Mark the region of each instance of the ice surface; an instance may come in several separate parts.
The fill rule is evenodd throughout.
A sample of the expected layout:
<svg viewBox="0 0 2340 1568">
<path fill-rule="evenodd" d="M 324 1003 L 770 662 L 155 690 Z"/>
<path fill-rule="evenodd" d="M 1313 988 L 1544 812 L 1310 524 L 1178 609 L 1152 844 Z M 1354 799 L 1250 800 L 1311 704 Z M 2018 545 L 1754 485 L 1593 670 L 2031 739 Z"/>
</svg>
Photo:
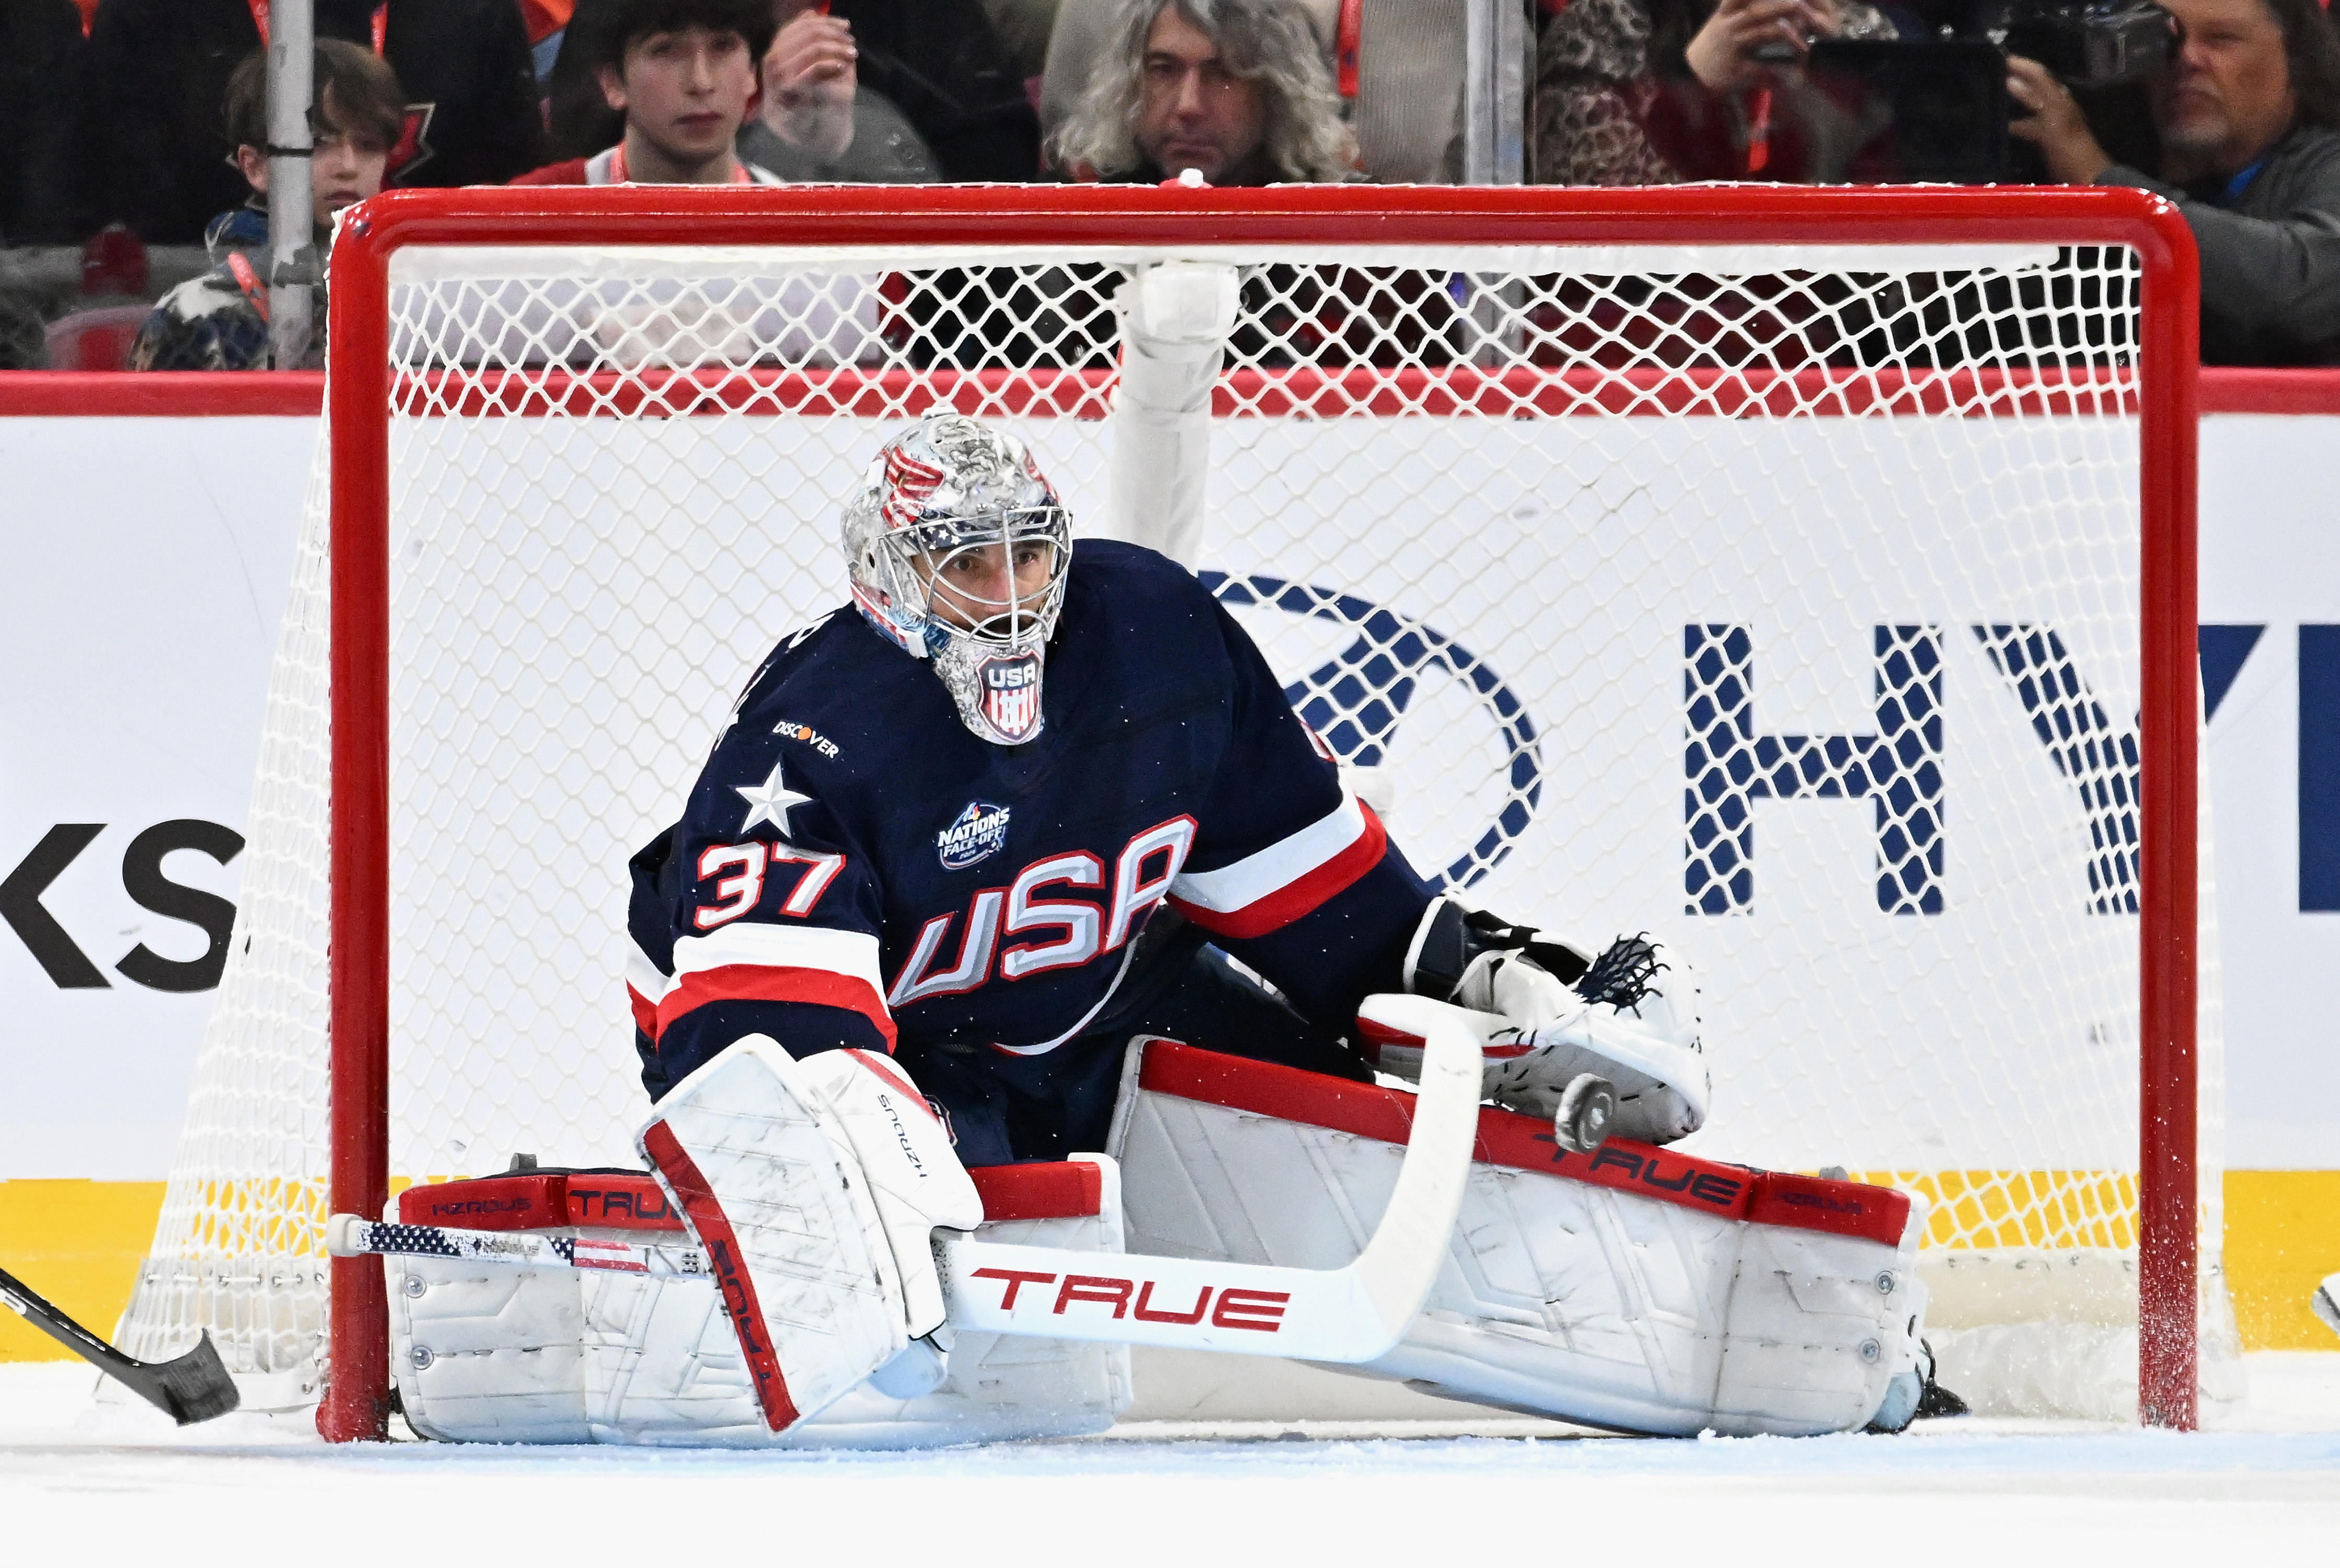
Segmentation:
<svg viewBox="0 0 2340 1568">
<path fill-rule="evenodd" d="M 143 1559 L 176 1563 L 702 1562 L 736 1548 L 773 1564 L 1048 1564 L 1067 1563 L 1486 1564 L 1491 1556 L 1560 1568 L 1587 1555 L 1655 1565 L 1768 1563 L 1894 1568 L 1905 1563 L 2222 1563 L 2241 1549 L 2295 1549 L 2298 1562 L 2323 1562 L 2340 1537 L 2340 1353 L 2261 1353 L 2249 1357 L 2253 1398 L 2212 1432 L 2186 1435 L 2072 1424 L 1934 1422 L 1904 1437 L 1666 1441 L 1560 1434 L 1563 1429 L 1493 1416 L 1477 1435 L 1454 1435 L 1453 1424 L 1383 1424 L 1377 1435 L 1259 1425 L 1132 1426 L 1104 1439 L 882 1454 L 491 1448 L 411 1443 L 327 1449 L 302 1419 L 239 1414 L 183 1432 L 146 1408 L 96 1404 L 85 1370 L 60 1364 L 0 1365 L 0 1563 L 38 1564 Z"/>
</svg>

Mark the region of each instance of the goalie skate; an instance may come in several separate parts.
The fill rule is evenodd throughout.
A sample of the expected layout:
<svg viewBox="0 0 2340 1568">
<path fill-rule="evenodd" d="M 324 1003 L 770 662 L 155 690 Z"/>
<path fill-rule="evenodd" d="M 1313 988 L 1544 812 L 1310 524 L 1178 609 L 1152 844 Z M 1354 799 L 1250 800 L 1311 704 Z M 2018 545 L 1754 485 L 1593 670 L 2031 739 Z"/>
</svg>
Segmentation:
<svg viewBox="0 0 2340 1568">
<path fill-rule="evenodd" d="M 1459 988 L 1465 1006 L 1491 1006 L 1512 1023 L 1491 1033 L 1486 1045 L 1487 1097 L 1513 1109 L 1557 1117 L 1581 1078 L 1591 1074 L 1613 1085 L 1616 1106 L 1611 1134 L 1654 1144 L 1671 1143 L 1697 1130 L 1706 1118 L 1710 1084 L 1700 1041 L 1697 985 L 1685 962 L 1640 936 L 1619 938 L 1567 986 L 1530 958 L 1492 952 L 1477 960 Z"/>
</svg>

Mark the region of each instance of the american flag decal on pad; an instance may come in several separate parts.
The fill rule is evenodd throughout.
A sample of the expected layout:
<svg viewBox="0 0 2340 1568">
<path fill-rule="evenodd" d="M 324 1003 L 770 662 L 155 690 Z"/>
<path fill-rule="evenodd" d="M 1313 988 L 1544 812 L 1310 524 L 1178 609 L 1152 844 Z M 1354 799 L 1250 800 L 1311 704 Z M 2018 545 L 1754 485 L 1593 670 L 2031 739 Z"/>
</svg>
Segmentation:
<svg viewBox="0 0 2340 1568">
<path fill-rule="evenodd" d="M 696 1246 L 638 1244 L 610 1239 L 550 1236 L 530 1232 L 487 1232 L 360 1220 L 351 1216 L 336 1216 L 328 1236 L 328 1249 L 333 1255 L 389 1255 L 483 1260 L 521 1266 L 543 1266 L 634 1273 L 669 1277 L 703 1277 L 710 1275 L 705 1253 Z"/>
</svg>

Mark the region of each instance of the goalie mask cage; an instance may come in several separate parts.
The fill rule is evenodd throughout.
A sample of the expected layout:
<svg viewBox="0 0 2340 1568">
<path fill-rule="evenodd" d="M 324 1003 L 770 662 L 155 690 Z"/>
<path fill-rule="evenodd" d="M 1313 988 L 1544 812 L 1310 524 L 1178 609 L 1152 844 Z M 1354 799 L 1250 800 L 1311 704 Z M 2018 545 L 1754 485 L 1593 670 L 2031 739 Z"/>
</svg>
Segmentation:
<svg viewBox="0 0 2340 1568">
<path fill-rule="evenodd" d="M 1086 532 L 1144 536 L 1200 503 L 1198 564 L 1417 865 L 1503 914 L 1591 939 L 1651 929 L 1700 965 L 1716 1108 L 1697 1153 L 1902 1185 L 1931 1205 L 1925 1266 L 1946 1382 L 1986 1405 L 2187 1424 L 2234 1364 L 2218 1251 L 2216 1009 L 2197 1010 L 2194 248 L 2174 209 L 2137 191 L 958 188 L 398 192 L 349 216 L 333 252 L 328 420 L 271 690 L 236 928 L 156 1238 L 123 1330 L 133 1355 L 167 1355 L 208 1326 L 256 1404 L 317 1399 L 330 1437 L 378 1432 L 388 1386 L 381 1264 L 322 1256 L 328 1212 L 380 1213 L 396 1184 L 501 1169 L 516 1152 L 563 1166 L 627 1163 L 642 1102 L 623 987 L 627 856 L 672 819 L 739 690 L 778 637 L 846 601 L 838 513 L 887 432 L 941 405 L 1001 421 L 1025 437 Z"/>
</svg>

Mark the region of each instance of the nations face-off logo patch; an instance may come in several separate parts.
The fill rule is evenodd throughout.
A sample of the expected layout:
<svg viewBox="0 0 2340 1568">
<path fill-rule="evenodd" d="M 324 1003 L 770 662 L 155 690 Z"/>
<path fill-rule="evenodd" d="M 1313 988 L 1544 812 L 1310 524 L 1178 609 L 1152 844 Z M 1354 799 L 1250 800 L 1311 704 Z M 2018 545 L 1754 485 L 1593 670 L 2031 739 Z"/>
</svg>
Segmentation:
<svg viewBox="0 0 2340 1568">
<path fill-rule="evenodd" d="M 972 800 L 948 828 L 938 833 L 937 843 L 941 865 L 947 871 L 962 869 L 974 865 L 1004 849 L 1009 822 L 1009 808 Z"/>
<path fill-rule="evenodd" d="M 985 719 L 1009 744 L 1028 739 L 1037 729 L 1040 720 L 1041 659 L 1037 652 L 985 660 L 977 669 Z"/>
</svg>

